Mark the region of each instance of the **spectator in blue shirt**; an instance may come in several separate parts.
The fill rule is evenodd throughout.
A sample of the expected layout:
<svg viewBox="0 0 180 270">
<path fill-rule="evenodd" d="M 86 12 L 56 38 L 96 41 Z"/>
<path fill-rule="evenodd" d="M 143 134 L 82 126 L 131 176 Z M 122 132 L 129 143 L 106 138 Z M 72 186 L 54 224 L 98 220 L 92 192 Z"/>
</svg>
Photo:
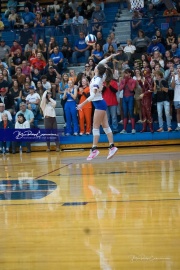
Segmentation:
<svg viewBox="0 0 180 270">
<path fill-rule="evenodd" d="M 39 39 L 44 39 L 44 31 L 45 31 L 44 29 L 45 21 L 42 17 L 41 13 L 37 13 L 36 16 L 34 23 L 34 27 L 36 30 L 35 29 L 36 39 L 36 43 L 38 43 Z"/>
<path fill-rule="evenodd" d="M 34 14 L 31 12 L 30 12 L 28 7 L 25 7 L 25 11 L 22 16 L 25 23 L 26 23 L 30 26 L 33 26 L 35 18 L 35 14 Z"/>
<path fill-rule="evenodd" d="M 89 53 L 89 47 L 86 43 L 85 40 L 85 36 L 83 32 L 80 32 L 79 34 L 79 38 L 80 39 L 76 40 L 74 50 L 72 57 L 72 61 L 74 64 L 78 64 L 77 63 L 78 58 L 84 56 L 85 58 L 84 62 L 87 62 L 88 61 Z"/>
<path fill-rule="evenodd" d="M 162 55 L 164 55 L 166 50 L 165 49 L 164 45 L 162 43 L 158 42 L 158 40 L 157 36 L 153 36 L 152 38 L 152 42 L 151 43 L 147 49 L 148 54 L 151 54 L 155 52 L 155 51 L 159 51 Z"/>
<path fill-rule="evenodd" d="M 53 61 L 55 66 L 57 67 L 58 74 L 59 73 L 61 74 L 62 73 L 63 65 L 64 56 L 63 56 L 62 52 L 59 51 L 59 47 L 55 47 L 53 50 L 53 52 L 50 57 Z"/>
</svg>

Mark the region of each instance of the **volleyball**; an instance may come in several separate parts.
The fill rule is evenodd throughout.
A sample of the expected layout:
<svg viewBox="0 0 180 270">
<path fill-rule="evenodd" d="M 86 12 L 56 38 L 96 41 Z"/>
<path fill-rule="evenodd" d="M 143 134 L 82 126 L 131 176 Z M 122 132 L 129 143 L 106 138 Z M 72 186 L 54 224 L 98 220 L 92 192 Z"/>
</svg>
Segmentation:
<svg viewBox="0 0 180 270">
<path fill-rule="evenodd" d="M 90 45 L 94 45 L 95 44 L 97 40 L 96 36 L 92 34 L 88 34 L 85 38 L 85 40 L 86 44 Z"/>
</svg>

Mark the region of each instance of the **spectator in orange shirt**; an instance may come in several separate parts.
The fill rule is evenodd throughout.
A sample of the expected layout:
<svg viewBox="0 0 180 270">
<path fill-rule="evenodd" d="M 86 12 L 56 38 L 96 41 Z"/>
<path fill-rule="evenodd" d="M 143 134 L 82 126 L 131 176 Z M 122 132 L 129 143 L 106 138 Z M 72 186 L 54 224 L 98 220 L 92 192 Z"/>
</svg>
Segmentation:
<svg viewBox="0 0 180 270">
<path fill-rule="evenodd" d="M 88 102 L 86 105 L 85 104 L 81 110 L 79 110 L 79 119 L 80 131 L 79 135 L 83 135 L 85 132 L 85 122 L 86 124 L 86 135 L 89 135 L 91 132 L 91 128 L 92 110 L 92 102 Z M 89 82 L 87 78 L 83 77 L 81 82 L 82 86 L 83 87 L 79 87 L 78 92 L 79 104 L 80 104 L 86 100 L 90 95 Z"/>
</svg>

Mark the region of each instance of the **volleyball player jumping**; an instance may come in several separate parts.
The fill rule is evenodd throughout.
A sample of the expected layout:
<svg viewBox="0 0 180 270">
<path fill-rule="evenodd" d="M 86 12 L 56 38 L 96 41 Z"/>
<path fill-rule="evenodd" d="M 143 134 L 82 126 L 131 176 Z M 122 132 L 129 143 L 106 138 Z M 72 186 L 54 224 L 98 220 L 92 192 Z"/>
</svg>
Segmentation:
<svg viewBox="0 0 180 270">
<path fill-rule="evenodd" d="M 109 144 L 109 153 L 107 157 L 107 159 L 108 159 L 112 158 L 117 151 L 119 149 L 114 146 L 113 135 L 112 131 L 109 125 L 106 111 L 107 107 L 106 103 L 103 99 L 102 94 L 103 84 L 105 77 L 112 76 L 112 72 L 110 68 L 105 65 L 110 59 L 117 55 L 118 54 L 113 54 L 99 62 L 94 71 L 95 75 L 92 79 L 90 83 L 90 96 L 82 103 L 78 105 L 77 106 L 77 110 L 81 110 L 84 105 L 89 102 L 92 101 L 95 108 L 93 122 L 93 145 L 90 151 L 90 155 L 87 158 L 88 162 L 98 156 L 99 152 L 97 148 L 98 140 L 99 142 L 100 133 L 99 129 L 101 124 L 108 138 Z"/>
</svg>

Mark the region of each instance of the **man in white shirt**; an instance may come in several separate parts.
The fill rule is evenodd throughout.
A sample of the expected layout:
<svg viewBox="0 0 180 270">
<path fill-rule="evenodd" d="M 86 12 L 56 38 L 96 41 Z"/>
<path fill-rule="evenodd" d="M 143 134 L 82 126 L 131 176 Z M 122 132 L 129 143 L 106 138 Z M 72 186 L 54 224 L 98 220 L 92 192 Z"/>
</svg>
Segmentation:
<svg viewBox="0 0 180 270">
<path fill-rule="evenodd" d="M 73 30 L 74 34 L 78 34 L 81 29 L 81 25 L 83 25 L 84 20 L 83 16 L 79 16 L 79 12 L 77 11 L 75 11 L 75 17 L 73 17 L 72 22 Z"/>
<path fill-rule="evenodd" d="M 35 90 L 33 86 L 30 86 L 29 89 L 30 94 L 26 97 L 26 103 L 28 106 L 28 108 L 30 111 L 31 109 L 34 115 L 35 118 L 39 110 L 40 97 L 38 93 L 35 93 Z"/>
<path fill-rule="evenodd" d="M 4 103 L 0 103 L 0 121 L 2 121 L 2 114 L 6 114 L 8 116 L 8 120 L 11 121 L 12 121 L 12 117 L 10 112 L 6 110 L 5 109 L 5 104 Z"/>
</svg>

